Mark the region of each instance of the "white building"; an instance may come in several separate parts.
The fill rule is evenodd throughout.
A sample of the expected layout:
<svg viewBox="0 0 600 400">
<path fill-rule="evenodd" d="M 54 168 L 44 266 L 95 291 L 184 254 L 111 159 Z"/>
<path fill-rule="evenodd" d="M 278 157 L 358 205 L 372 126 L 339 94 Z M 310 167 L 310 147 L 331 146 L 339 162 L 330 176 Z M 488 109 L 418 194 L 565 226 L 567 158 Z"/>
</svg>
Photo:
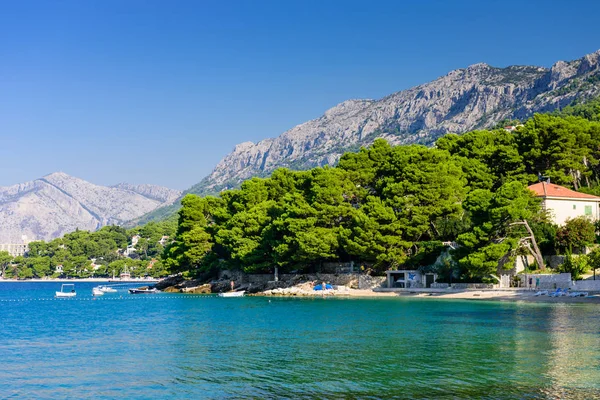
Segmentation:
<svg viewBox="0 0 600 400">
<path fill-rule="evenodd" d="M 387 277 L 387 288 L 429 288 L 432 284 L 436 282 L 437 274 L 431 273 L 423 273 L 417 270 L 390 270 L 386 271 Z"/>
<path fill-rule="evenodd" d="M 6 251 L 13 257 L 22 256 L 27 253 L 28 249 L 28 244 L 24 243 L 13 243 L 9 244 L 0 244 L 0 251 Z"/>
<path fill-rule="evenodd" d="M 130 245 L 135 246 L 136 246 L 139 241 L 141 237 L 142 236 L 136 235 L 134 235 L 131 239 L 132 244 Z"/>
<path fill-rule="evenodd" d="M 540 182 L 528 187 L 538 197 L 542 198 L 542 207 L 546 210 L 550 212 L 553 222 L 559 226 L 564 225 L 567 219 L 571 219 L 582 216 L 587 217 L 594 221 L 600 220 L 600 197 L 588 194 L 577 192 L 562 186 L 545 182 Z"/>
</svg>

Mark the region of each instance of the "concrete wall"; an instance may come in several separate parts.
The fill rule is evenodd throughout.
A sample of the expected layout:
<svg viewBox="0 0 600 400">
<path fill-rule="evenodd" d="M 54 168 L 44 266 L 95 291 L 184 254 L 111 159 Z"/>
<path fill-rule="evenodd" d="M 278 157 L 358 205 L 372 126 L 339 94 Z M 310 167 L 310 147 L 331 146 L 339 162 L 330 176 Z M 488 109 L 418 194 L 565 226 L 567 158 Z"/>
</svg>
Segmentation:
<svg viewBox="0 0 600 400">
<path fill-rule="evenodd" d="M 451 284 L 451 289 L 493 289 L 495 285 L 491 284 L 479 283 L 455 283 Z"/>
<path fill-rule="evenodd" d="M 523 274 L 519 276 L 521 280 L 521 288 L 528 288 L 528 282 L 530 276 L 532 279 L 532 288 L 535 288 L 536 278 L 540 279 L 539 289 L 550 290 L 558 288 L 567 288 L 572 286 L 572 281 L 570 273 L 562 273 L 560 274 Z"/>
<path fill-rule="evenodd" d="M 578 281 L 575 281 L 573 286 L 572 284 L 571 288 L 572 290 L 583 291 L 600 291 L 600 280 L 582 280 Z"/>
<path fill-rule="evenodd" d="M 591 206 L 591 213 L 590 218 L 594 220 L 599 220 L 599 209 L 598 202 L 593 200 L 576 199 L 544 199 L 543 205 L 552 215 L 553 222 L 560 226 L 564 224 L 566 220 L 585 215 L 585 206 Z"/>
<path fill-rule="evenodd" d="M 431 285 L 431 288 L 442 289 L 446 289 L 450 287 L 451 286 L 447 283 L 438 283 L 436 282 Z"/>
</svg>

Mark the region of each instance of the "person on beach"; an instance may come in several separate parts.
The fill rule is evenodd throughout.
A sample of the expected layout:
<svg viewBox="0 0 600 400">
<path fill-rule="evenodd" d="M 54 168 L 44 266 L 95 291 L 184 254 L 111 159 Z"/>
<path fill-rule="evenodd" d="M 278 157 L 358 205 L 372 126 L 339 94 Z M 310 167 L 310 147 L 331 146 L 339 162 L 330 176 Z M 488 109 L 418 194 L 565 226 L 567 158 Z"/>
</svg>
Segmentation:
<svg viewBox="0 0 600 400">
<path fill-rule="evenodd" d="M 529 277 L 528 282 L 528 290 L 532 290 L 533 287 L 532 282 L 532 277 Z"/>
<path fill-rule="evenodd" d="M 232 279 L 230 283 L 231 291 L 234 291 L 235 284 L 233 280 Z"/>
<path fill-rule="evenodd" d="M 539 277 L 536 277 L 535 286 L 536 290 L 538 290 L 539 289 L 540 279 Z"/>
</svg>

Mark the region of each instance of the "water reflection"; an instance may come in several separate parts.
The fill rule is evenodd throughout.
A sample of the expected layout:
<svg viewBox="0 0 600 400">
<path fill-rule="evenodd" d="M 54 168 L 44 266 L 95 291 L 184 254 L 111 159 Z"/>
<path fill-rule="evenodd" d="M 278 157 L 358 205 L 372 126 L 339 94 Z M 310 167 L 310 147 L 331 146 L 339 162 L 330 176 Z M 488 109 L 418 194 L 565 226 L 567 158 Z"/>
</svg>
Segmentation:
<svg viewBox="0 0 600 400">
<path fill-rule="evenodd" d="M 127 300 L 106 301 L 3 303 L 0 312 L 1 357 L 0 392 L 17 397 L 63 398 L 119 397 L 226 398 L 469 398 L 503 399 L 526 398 L 600 398 L 600 325 L 596 305 L 527 304 L 406 299 L 271 299 L 259 298 L 225 299 L 214 297 L 168 295 Z"/>
</svg>

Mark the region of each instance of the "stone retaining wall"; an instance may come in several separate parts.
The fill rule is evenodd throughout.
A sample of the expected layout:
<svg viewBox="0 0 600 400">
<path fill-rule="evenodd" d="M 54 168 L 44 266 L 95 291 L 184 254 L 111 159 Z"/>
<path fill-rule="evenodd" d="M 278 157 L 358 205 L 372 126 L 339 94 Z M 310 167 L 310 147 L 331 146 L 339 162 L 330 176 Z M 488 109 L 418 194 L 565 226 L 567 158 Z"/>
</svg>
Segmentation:
<svg viewBox="0 0 600 400">
<path fill-rule="evenodd" d="M 540 279 L 539 289 L 548 290 L 559 288 L 565 288 L 573 286 L 572 285 L 571 273 L 562 273 L 560 274 L 525 274 L 519 275 L 520 279 L 520 287 L 524 288 L 528 287 L 529 278 L 531 277 L 532 281 L 532 287 L 535 288 L 536 278 Z"/>
<path fill-rule="evenodd" d="M 600 280 L 582 280 L 578 281 L 575 281 L 573 286 L 572 284 L 571 288 L 572 290 L 583 291 L 600 291 Z"/>
<path fill-rule="evenodd" d="M 431 288 L 441 289 L 445 289 L 449 288 L 450 285 L 447 283 L 439 283 L 435 282 L 431 284 Z"/>
<path fill-rule="evenodd" d="M 360 275 L 358 281 L 358 288 L 364 290 L 387 287 L 387 278 L 384 276 L 380 276 Z"/>
<path fill-rule="evenodd" d="M 451 284 L 451 289 L 494 289 L 494 284 L 477 283 L 455 283 Z"/>
</svg>

